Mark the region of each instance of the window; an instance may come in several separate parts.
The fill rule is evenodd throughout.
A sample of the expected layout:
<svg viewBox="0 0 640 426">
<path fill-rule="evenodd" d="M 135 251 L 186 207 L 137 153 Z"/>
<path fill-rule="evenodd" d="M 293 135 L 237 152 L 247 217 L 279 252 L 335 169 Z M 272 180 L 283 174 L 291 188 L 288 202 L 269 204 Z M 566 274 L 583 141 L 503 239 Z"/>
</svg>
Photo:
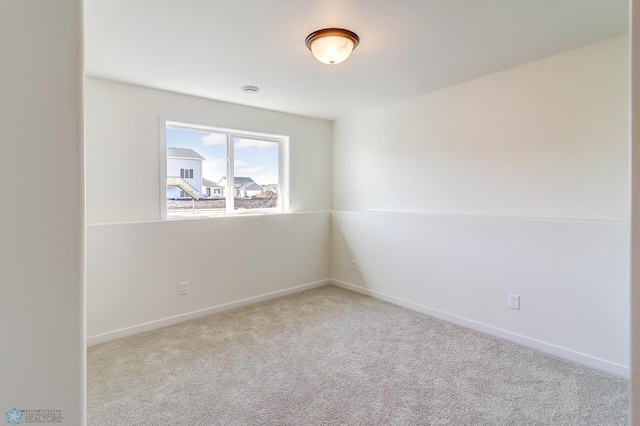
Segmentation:
<svg viewBox="0 0 640 426">
<path fill-rule="evenodd" d="M 162 187 L 162 217 L 208 216 L 222 214 L 288 212 L 288 137 L 224 129 L 206 126 L 166 121 L 162 146 L 167 155 L 161 167 L 166 175 L 166 185 Z"/>
</svg>

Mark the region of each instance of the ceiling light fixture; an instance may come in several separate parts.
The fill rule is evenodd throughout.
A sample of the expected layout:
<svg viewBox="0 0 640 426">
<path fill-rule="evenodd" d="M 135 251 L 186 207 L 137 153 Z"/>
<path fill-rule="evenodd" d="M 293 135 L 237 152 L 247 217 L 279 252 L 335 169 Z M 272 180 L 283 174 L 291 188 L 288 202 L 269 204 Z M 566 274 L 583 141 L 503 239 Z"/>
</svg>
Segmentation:
<svg viewBox="0 0 640 426">
<path fill-rule="evenodd" d="M 348 58 L 353 50 L 359 45 L 359 39 L 358 35 L 348 30 L 336 28 L 328 28 L 315 31 L 308 36 L 305 41 L 306 46 L 311 50 L 316 59 L 323 63 L 331 65 L 339 64 Z"/>
</svg>

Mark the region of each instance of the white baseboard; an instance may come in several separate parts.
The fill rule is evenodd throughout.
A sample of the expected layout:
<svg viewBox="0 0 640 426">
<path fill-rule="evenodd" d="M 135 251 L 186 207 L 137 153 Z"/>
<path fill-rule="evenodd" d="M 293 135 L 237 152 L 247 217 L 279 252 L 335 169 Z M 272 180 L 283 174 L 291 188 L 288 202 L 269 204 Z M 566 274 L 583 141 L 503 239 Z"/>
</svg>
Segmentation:
<svg viewBox="0 0 640 426">
<path fill-rule="evenodd" d="M 360 293 L 416 311 L 424 314 L 510 341 L 590 367 L 629 379 L 630 375 L 629 367 L 614 363 L 540 341 L 470 320 L 433 309 L 379 292 L 334 279 L 329 279 L 330 283 L 342 288 Z"/>
<path fill-rule="evenodd" d="M 249 305 L 282 297 L 334 283 L 330 280 L 323 280 L 312 283 L 302 285 L 284 290 L 273 292 L 217 306 L 193 312 L 183 314 L 126 328 L 93 336 L 87 338 L 87 346 L 91 346 L 149 331 L 169 326 L 193 319 L 199 318 Z"/>
</svg>

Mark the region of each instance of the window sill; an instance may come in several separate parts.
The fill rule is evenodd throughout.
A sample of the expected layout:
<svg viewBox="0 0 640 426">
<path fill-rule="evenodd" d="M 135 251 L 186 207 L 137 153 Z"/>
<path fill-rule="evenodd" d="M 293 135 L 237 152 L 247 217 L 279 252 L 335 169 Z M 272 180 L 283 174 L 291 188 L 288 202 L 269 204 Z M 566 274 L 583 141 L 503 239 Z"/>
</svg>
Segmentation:
<svg viewBox="0 0 640 426">
<path fill-rule="evenodd" d="M 250 217 L 255 218 L 260 217 L 277 216 L 286 215 L 284 216 L 317 214 L 331 213 L 333 210 L 315 210 L 311 211 L 300 211 L 278 212 L 259 213 L 257 212 L 249 214 L 224 214 L 217 216 L 185 217 L 177 217 L 161 219 L 160 218 L 132 220 L 117 220 L 106 222 L 91 222 L 85 223 L 87 227 L 131 225 L 157 223 L 173 223 L 188 220 L 197 220 L 225 218 L 235 218 Z"/>
<path fill-rule="evenodd" d="M 232 213 L 225 212 L 215 213 L 208 212 L 198 213 L 188 213 L 176 215 L 169 215 L 160 220 L 170 220 L 193 219 L 207 219 L 211 218 L 234 217 L 257 216 L 271 215 L 290 214 L 294 212 L 277 211 L 262 209 L 248 209 L 246 210 L 239 210 Z"/>
</svg>

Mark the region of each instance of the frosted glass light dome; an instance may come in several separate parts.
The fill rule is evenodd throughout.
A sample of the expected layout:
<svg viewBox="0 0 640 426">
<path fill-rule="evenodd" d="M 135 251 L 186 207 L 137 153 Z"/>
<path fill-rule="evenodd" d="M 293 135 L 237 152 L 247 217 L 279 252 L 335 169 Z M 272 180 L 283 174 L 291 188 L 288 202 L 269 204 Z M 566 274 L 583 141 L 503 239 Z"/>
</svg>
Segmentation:
<svg viewBox="0 0 640 426">
<path fill-rule="evenodd" d="M 339 64 L 348 58 L 353 50 L 359 43 L 359 37 L 354 33 L 347 30 L 334 28 L 330 28 L 316 31 L 308 36 L 306 40 L 306 44 L 313 54 L 320 62 L 331 65 Z"/>
</svg>

